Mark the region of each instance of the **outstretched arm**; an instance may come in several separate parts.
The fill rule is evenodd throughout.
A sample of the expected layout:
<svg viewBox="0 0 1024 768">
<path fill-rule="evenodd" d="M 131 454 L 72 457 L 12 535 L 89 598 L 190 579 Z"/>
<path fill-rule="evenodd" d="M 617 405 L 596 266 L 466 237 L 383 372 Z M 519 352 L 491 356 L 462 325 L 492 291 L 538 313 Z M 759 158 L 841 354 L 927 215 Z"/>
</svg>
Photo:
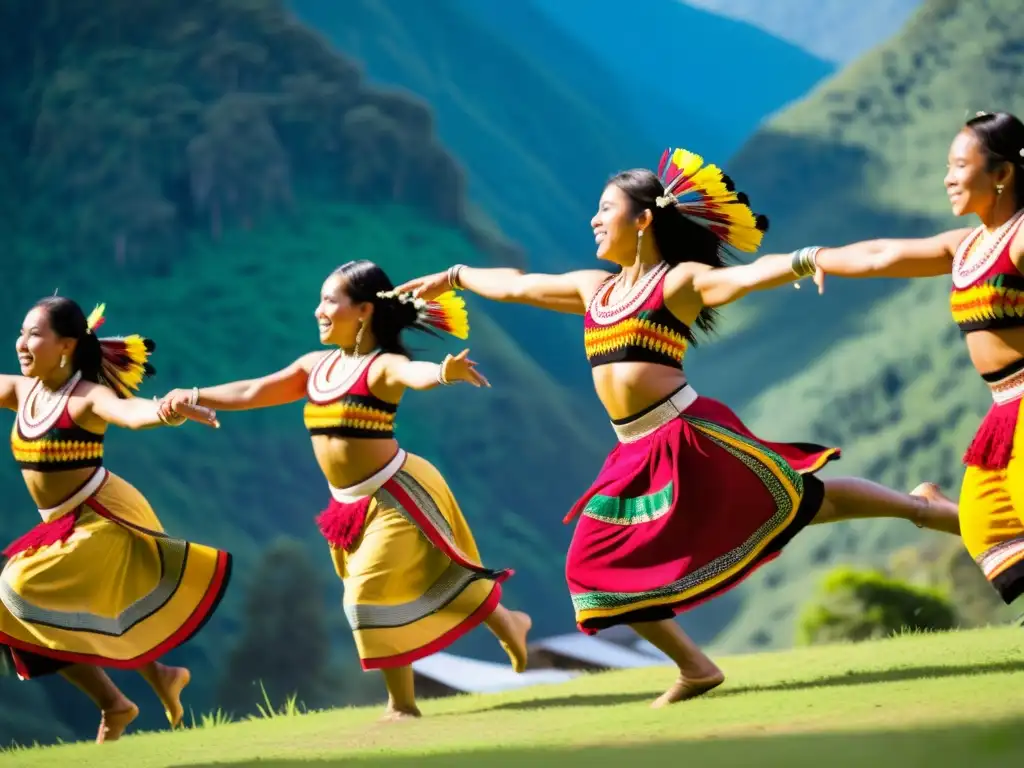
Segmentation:
<svg viewBox="0 0 1024 768">
<path fill-rule="evenodd" d="M 295 402 L 304 398 L 309 372 L 321 353 L 313 352 L 300 358 L 285 368 L 267 376 L 255 379 L 237 381 L 211 387 L 173 390 L 162 398 L 163 406 L 173 412 L 177 411 L 179 405 L 197 404 L 219 410 L 236 411 L 271 407 Z"/>
<path fill-rule="evenodd" d="M 0 407 L 12 410 L 17 410 L 18 406 L 16 387 L 18 381 L 21 377 L 14 375 L 0 375 Z"/>
<path fill-rule="evenodd" d="M 179 411 L 179 419 L 175 422 L 160 415 L 160 404 L 155 400 L 150 400 L 134 397 L 124 399 L 120 398 L 110 389 L 104 386 L 96 385 L 89 389 L 85 396 L 93 415 L 114 426 L 134 430 L 146 429 L 161 426 L 177 426 L 184 422 L 183 417 L 214 427 L 218 426 L 215 413 L 206 409 L 196 409 L 186 406 Z"/>
<path fill-rule="evenodd" d="M 813 260 L 805 263 L 817 269 L 814 280 L 822 291 L 822 274 L 832 274 L 848 277 L 889 277 L 898 278 L 927 277 L 950 274 L 954 252 L 970 229 L 961 229 L 922 239 L 882 240 L 866 241 L 839 248 L 816 248 Z M 769 254 L 761 257 L 749 264 L 719 269 L 685 262 L 672 269 L 666 279 L 665 292 L 669 307 L 675 312 L 678 305 L 687 303 L 687 293 L 695 293 L 704 306 L 715 307 L 731 303 L 753 291 L 770 289 L 801 279 L 802 275 L 797 272 L 795 254 Z"/>
<path fill-rule="evenodd" d="M 716 307 L 731 303 L 753 291 L 770 289 L 799 280 L 799 275 L 794 271 L 792 255 L 765 255 L 749 264 L 718 268 L 690 263 L 683 263 L 672 269 L 666 277 L 665 294 L 669 308 L 676 312 L 675 305 L 685 301 L 688 293 L 694 293 L 704 307 Z"/>
<path fill-rule="evenodd" d="M 396 401 L 403 389 L 426 390 L 460 381 L 465 382 L 477 387 L 491 387 L 488 381 L 476 368 L 476 362 L 468 358 L 469 349 L 465 349 L 456 356 L 448 355 L 440 364 L 422 361 L 412 361 L 401 355 L 390 354 L 382 355 L 377 364 L 380 366 L 381 388 Z"/>
<path fill-rule="evenodd" d="M 815 259 L 818 269 L 825 273 L 846 277 L 878 277 L 901 278 L 932 277 L 951 273 L 953 256 L 961 243 L 972 230 L 966 228 L 943 233 L 929 238 L 911 239 L 883 239 L 860 242 L 837 248 L 820 248 Z"/>
<path fill-rule="evenodd" d="M 415 279 L 398 287 L 398 291 L 407 291 L 429 300 L 455 288 L 461 288 L 493 301 L 524 304 L 568 314 L 584 314 L 590 299 L 603 281 L 609 277 L 609 273 L 599 270 L 585 270 L 559 274 L 528 274 L 514 268 L 478 268 L 459 265 L 447 271 Z"/>
</svg>

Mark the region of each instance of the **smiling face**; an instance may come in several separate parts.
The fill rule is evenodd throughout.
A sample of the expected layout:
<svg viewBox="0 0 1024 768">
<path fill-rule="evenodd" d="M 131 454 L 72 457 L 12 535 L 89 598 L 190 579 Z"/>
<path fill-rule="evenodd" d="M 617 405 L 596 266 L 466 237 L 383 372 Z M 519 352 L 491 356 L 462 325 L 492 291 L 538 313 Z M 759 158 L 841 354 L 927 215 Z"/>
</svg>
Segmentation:
<svg viewBox="0 0 1024 768">
<path fill-rule="evenodd" d="M 948 158 L 948 168 L 944 182 L 953 212 L 957 216 L 973 214 L 984 215 L 997 201 L 996 185 L 1001 183 L 1005 186 L 1009 180 L 1003 177 L 1008 176 L 1005 166 L 990 172 L 988 165 L 988 159 L 983 147 L 974 133 L 969 128 L 958 133 L 951 145 Z M 1004 188 L 1003 195 L 1011 191 Z"/>
<path fill-rule="evenodd" d="M 59 337 L 52 329 L 48 314 L 43 307 L 34 307 L 26 316 L 16 342 L 16 350 L 22 375 L 29 377 L 44 379 L 52 375 L 55 370 L 59 368 L 62 356 L 66 357 L 66 366 L 69 362 L 74 348 L 74 340 Z"/>
<path fill-rule="evenodd" d="M 320 302 L 315 311 L 315 316 L 318 326 L 321 343 L 343 347 L 354 346 L 361 321 L 369 322 L 369 318 L 372 311 L 372 303 L 352 304 L 346 290 L 346 279 L 340 275 L 330 275 L 322 286 Z"/>
<path fill-rule="evenodd" d="M 633 200 L 616 184 L 608 184 L 604 190 L 599 202 L 598 211 L 591 221 L 591 225 L 597 247 L 596 257 L 624 266 L 632 264 L 636 259 L 638 232 L 646 223 L 644 214 L 650 215 L 645 211 L 638 215 L 634 212 Z"/>
</svg>

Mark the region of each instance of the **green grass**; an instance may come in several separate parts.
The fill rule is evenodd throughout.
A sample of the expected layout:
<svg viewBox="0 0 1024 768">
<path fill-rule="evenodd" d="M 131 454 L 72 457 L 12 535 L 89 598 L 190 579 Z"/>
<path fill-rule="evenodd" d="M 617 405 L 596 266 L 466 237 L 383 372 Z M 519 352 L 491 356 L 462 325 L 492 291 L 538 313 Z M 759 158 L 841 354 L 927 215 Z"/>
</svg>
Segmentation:
<svg viewBox="0 0 1024 768">
<path fill-rule="evenodd" d="M 140 332 L 155 338 L 157 376 L 141 393 L 148 397 L 178 386 L 206 385 L 267 374 L 320 347 L 312 315 L 323 278 L 342 261 L 365 257 L 379 261 L 396 281 L 477 256 L 459 230 L 439 226 L 399 205 L 379 208 L 299 202 L 297 218 L 266 222 L 257 232 L 232 231 L 216 246 L 201 238 L 160 278 L 90 263 L 77 269 L 52 250 L 25 248 L 25 267 L 11 271 L 0 288 L 0 326 L 16 329 L 32 301 L 57 289 L 86 305 L 106 301 L 109 334 Z M 485 563 L 517 569 L 504 594 L 509 607 L 529 605 L 543 634 L 572 629 L 560 564 L 571 530 L 560 519 L 599 467 L 609 435 L 576 415 L 579 408 L 569 392 L 523 352 L 479 302 L 471 306 L 469 347 L 494 386 L 490 390 L 462 387 L 411 394 L 403 402 L 397 433 L 405 448 L 432 461 L 446 477 L 472 526 Z M 324 609 L 331 618 L 339 663 L 353 668 L 355 657 L 339 606 L 341 587 L 313 519 L 326 502 L 326 488 L 302 426 L 300 405 L 222 416 L 220 431 L 194 427 L 133 433 L 113 429 L 107 440 L 107 465 L 145 492 L 170 533 L 228 549 L 236 556 L 234 582 L 216 616 L 184 650 L 199 654 L 186 662 L 214 671 L 242 628 L 241 600 L 263 548 L 280 533 L 302 540 L 329 583 Z M 0 531 L 11 540 L 39 520 L 15 466 L 0 462 L 0 487 L 11 504 Z M 463 342 L 415 335 L 407 340 L 436 361 Z M 462 652 L 502 654 L 486 636 L 475 633 L 463 641 Z M 193 697 L 202 708 L 213 708 L 214 673 L 195 686 Z M 500 472 L 515 455 L 514 472 Z"/>
<path fill-rule="evenodd" d="M 769 252 L 810 244 L 835 245 L 878 237 L 920 236 L 975 223 L 953 219 L 941 184 L 949 143 L 967 116 L 978 110 L 1024 111 L 1024 100 L 1017 85 L 1024 70 L 1024 51 L 1016 42 L 1024 33 L 1024 18 L 1012 0 L 965 3 L 928 0 L 897 37 L 876 48 L 771 121 L 729 165 L 729 172 L 774 221 L 766 243 Z M 822 474 L 864 476 L 904 491 L 925 480 L 937 482 L 955 499 L 962 475 L 961 457 L 991 399 L 971 364 L 948 309 L 949 279 L 864 281 L 829 278 L 824 295 L 784 288 L 745 300 L 745 322 L 719 343 L 695 354 L 690 370 L 699 385 L 733 403 L 755 432 L 771 439 L 818 441 L 843 447 L 843 459 Z M 715 644 L 730 651 L 787 646 L 792 641 L 793 617 L 824 571 L 838 563 L 879 564 L 898 546 L 932 539 L 907 523 L 880 519 L 805 531 L 788 547 L 784 555 L 740 588 L 745 607 Z M 756 369 L 758 377 L 741 374 Z"/>
<path fill-rule="evenodd" d="M 397 724 L 377 724 L 378 709 L 363 708 L 291 715 L 169 733 L 131 735 L 105 748 L 82 744 L 10 752 L 0 756 L 0 764 L 31 768 L 54 765 L 98 766 L 129 765 L 138 768 L 221 765 L 314 766 L 337 764 L 364 766 L 554 765 L 556 760 L 574 765 L 653 764 L 664 757 L 676 762 L 684 755 L 687 764 L 801 766 L 907 766 L 924 764 L 1006 766 L 1024 760 L 1024 741 L 1018 737 L 1023 720 L 1010 718 L 1024 706 L 1024 661 L 1021 629 L 1003 628 L 928 635 L 904 635 L 877 642 L 723 658 L 718 661 L 728 676 L 726 684 L 706 698 L 654 712 L 646 705 L 674 677 L 670 667 L 592 674 L 562 685 L 542 686 L 496 695 L 472 695 L 422 701 L 423 720 Z"/>
</svg>

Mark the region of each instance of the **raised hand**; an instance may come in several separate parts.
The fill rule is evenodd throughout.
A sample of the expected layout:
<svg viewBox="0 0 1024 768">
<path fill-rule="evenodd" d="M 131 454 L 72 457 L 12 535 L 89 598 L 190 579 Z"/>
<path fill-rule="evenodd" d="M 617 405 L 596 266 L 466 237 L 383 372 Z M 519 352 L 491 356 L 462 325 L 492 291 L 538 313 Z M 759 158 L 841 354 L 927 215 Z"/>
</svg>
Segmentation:
<svg viewBox="0 0 1024 768">
<path fill-rule="evenodd" d="M 476 369 L 477 363 L 467 357 L 470 349 L 466 348 L 456 356 L 447 356 L 441 365 L 441 374 L 447 382 L 463 381 L 478 387 L 491 387 L 489 381 Z"/>
<path fill-rule="evenodd" d="M 448 276 L 448 271 L 416 278 L 396 287 L 396 291 L 412 293 L 415 297 L 427 300 L 432 300 L 452 289 Z"/>
</svg>

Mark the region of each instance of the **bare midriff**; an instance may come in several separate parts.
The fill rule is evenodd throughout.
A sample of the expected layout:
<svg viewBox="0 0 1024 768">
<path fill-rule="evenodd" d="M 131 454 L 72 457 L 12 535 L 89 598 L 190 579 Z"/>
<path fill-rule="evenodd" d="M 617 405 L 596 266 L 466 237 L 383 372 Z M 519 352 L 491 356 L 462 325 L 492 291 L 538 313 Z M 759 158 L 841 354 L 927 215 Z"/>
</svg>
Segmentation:
<svg viewBox="0 0 1024 768">
<path fill-rule="evenodd" d="M 385 467 L 399 450 L 398 441 L 393 438 L 384 439 L 376 438 L 349 438 L 325 435 L 315 435 L 311 438 L 316 459 L 324 475 L 331 486 L 341 489 L 353 486 L 367 479 Z"/>
<path fill-rule="evenodd" d="M 69 498 L 82 487 L 97 470 L 95 466 L 58 471 L 44 472 L 33 470 L 23 470 L 22 475 L 29 493 L 38 509 L 49 509 L 57 506 Z"/>
<path fill-rule="evenodd" d="M 644 362 L 619 362 L 606 364 L 593 369 L 593 378 L 597 394 L 611 420 L 617 421 L 637 414 L 667 398 L 686 383 L 686 376 L 682 370 L 654 363 Z"/>
<path fill-rule="evenodd" d="M 974 331 L 966 335 L 966 344 L 971 361 L 978 372 L 982 374 L 994 373 L 1024 358 L 1024 327 Z"/>
</svg>

